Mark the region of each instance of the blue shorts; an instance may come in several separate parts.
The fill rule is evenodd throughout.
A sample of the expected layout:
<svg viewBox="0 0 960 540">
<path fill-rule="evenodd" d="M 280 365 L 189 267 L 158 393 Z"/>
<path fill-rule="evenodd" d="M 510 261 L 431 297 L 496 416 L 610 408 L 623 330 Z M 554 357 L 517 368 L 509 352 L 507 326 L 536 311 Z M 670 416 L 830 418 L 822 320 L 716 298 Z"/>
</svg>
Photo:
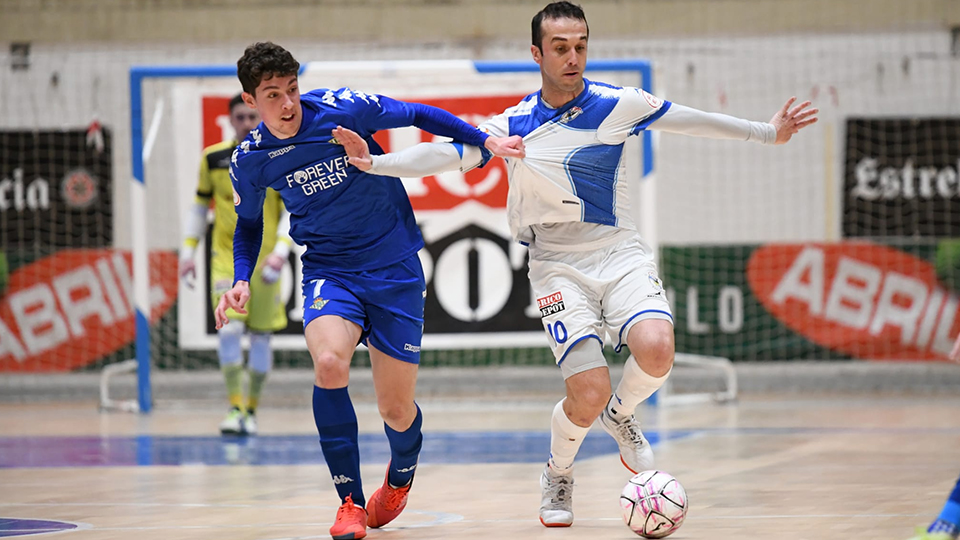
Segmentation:
<svg viewBox="0 0 960 540">
<path fill-rule="evenodd" d="M 304 309 L 303 323 L 305 329 L 314 318 L 326 315 L 336 315 L 359 325 L 363 331 L 359 342 L 370 345 L 394 358 L 414 364 L 419 363 L 426 289 L 423 271 L 418 255 L 414 254 L 404 260 L 380 269 L 348 273 L 332 270 L 317 271 L 318 278 L 303 283 Z"/>
</svg>

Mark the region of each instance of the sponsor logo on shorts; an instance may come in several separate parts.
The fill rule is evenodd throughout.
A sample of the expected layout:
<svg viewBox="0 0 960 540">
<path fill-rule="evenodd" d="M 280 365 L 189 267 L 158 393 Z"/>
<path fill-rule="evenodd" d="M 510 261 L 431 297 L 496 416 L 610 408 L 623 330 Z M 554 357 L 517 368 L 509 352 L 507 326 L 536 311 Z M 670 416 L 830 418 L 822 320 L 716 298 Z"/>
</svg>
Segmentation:
<svg viewBox="0 0 960 540">
<path fill-rule="evenodd" d="M 421 349 L 421 347 L 407 343 L 404 344 L 404 350 L 406 351 L 419 353 Z"/>
<path fill-rule="evenodd" d="M 324 299 L 321 297 L 317 297 L 313 302 L 311 306 L 309 306 L 313 309 L 320 310 L 330 301 L 328 299 Z"/>
<path fill-rule="evenodd" d="M 536 299 L 542 317 L 546 317 L 550 315 L 558 313 L 564 310 L 565 306 L 563 301 L 561 292 L 559 291 L 548 296 Z"/>
</svg>

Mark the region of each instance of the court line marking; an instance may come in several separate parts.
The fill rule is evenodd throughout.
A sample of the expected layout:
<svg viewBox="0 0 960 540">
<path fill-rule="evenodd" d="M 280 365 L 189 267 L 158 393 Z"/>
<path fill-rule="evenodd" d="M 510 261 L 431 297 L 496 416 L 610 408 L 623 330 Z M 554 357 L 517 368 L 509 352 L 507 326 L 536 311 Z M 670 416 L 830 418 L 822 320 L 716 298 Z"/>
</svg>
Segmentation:
<svg viewBox="0 0 960 540">
<path fill-rule="evenodd" d="M 10 516 L 1 516 L 5 519 L 10 519 L 36 521 L 53 521 L 73 525 L 76 527 L 69 529 L 51 529 L 45 532 L 31 532 L 38 529 L 26 529 L 22 530 L 16 529 L 6 529 L 0 530 L 0 532 L 23 532 L 32 534 L 20 535 L 21 536 L 35 536 L 60 534 L 82 530 L 89 530 L 94 528 L 92 524 L 84 522 L 79 522 L 61 519 L 29 517 L 29 518 Z"/>
</svg>

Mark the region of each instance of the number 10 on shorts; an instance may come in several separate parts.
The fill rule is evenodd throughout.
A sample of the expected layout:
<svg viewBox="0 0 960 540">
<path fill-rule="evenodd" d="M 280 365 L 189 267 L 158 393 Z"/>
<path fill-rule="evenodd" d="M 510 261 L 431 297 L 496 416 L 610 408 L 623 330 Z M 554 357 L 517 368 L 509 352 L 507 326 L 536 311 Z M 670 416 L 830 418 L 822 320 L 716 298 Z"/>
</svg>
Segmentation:
<svg viewBox="0 0 960 540">
<path fill-rule="evenodd" d="M 555 323 L 551 323 L 547 325 L 547 329 L 550 336 L 554 339 L 557 344 L 562 344 L 566 342 L 568 338 L 568 334 L 566 329 L 561 320 Z"/>
</svg>

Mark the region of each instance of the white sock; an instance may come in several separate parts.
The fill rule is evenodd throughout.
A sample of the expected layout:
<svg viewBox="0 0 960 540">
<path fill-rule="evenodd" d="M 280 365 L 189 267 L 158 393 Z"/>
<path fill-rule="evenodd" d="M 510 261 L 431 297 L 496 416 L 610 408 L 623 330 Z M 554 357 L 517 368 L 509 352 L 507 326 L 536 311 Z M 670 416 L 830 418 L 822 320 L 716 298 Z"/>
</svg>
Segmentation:
<svg viewBox="0 0 960 540">
<path fill-rule="evenodd" d="M 627 360 L 624 367 L 622 378 L 613 396 L 607 406 L 608 413 L 616 420 L 620 421 L 633 414 L 637 406 L 652 395 L 658 389 L 662 386 L 669 376 L 672 369 L 661 377 L 654 377 L 643 371 L 632 355 Z"/>
<path fill-rule="evenodd" d="M 568 418 L 563 409 L 564 398 L 554 408 L 551 423 L 551 454 L 549 463 L 554 472 L 561 474 L 571 474 L 574 459 L 590 427 L 582 427 L 575 424 Z"/>
</svg>

